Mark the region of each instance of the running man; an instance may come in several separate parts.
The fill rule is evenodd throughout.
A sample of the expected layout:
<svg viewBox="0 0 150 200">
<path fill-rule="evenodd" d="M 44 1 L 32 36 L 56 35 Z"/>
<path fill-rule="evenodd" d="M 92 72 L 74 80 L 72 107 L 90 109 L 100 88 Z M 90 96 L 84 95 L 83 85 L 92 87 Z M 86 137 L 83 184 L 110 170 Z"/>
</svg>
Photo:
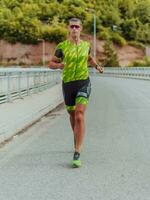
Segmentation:
<svg viewBox="0 0 150 200">
<path fill-rule="evenodd" d="M 74 153 L 72 163 L 73 167 L 80 167 L 81 165 L 80 155 L 81 149 L 83 142 L 85 130 L 84 116 L 88 102 L 91 90 L 91 85 L 89 77 L 88 66 L 88 62 L 92 66 L 96 68 L 100 73 L 103 73 L 103 67 L 99 66 L 90 53 L 90 44 L 86 41 L 80 40 L 80 34 L 82 30 L 82 23 L 80 19 L 76 18 L 69 19 L 68 32 L 69 30 L 69 38 L 62 42 L 57 45 L 54 56 L 52 58 L 49 63 L 49 68 L 56 69 L 63 69 L 62 78 L 62 86 L 64 98 L 65 105 L 70 117 L 70 121 L 74 136 Z"/>
</svg>

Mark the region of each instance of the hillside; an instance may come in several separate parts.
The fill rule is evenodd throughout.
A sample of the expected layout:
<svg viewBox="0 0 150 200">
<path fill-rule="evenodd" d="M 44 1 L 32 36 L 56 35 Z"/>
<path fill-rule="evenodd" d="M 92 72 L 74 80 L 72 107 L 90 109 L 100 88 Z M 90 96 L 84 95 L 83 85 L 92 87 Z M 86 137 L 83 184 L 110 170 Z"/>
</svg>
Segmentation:
<svg viewBox="0 0 150 200">
<path fill-rule="evenodd" d="M 69 18 L 74 17 L 78 17 L 83 21 L 84 31 L 85 33 L 90 34 L 93 32 L 93 15 L 96 14 L 96 27 L 97 35 L 98 39 L 109 39 L 118 43 L 124 46 L 126 41 L 134 40 L 146 44 L 150 43 L 150 0 L 80 0 L 11 0 L 0 0 L 0 39 L 8 41 L 12 43 L 19 42 L 26 44 L 34 44 L 38 43 L 38 38 L 42 38 L 46 41 L 53 42 L 59 42 L 65 39 L 67 35 L 66 25 Z"/>
<path fill-rule="evenodd" d="M 24 0 L 0 0 L 0 64 L 37 64 L 42 63 L 41 54 L 42 56 L 42 45 L 39 41 L 39 39 L 43 39 L 46 44 L 46 50 L 45 59 L 48 61 L 53 51 L 56 44 L 67 38 L 67 26 L 68 20 L 72 17 L 77 17 L 81 19 L 83 23 L 83 33 L 88 41 L 92 41 L 89 35 L 93 35 L 93 17 L 96 17 L 97 52 L 97 58 L 101 60 L 104 56 L 102 47 L 105 40 L 113 42 L 115 48 L 117 52 L 119 63 L 122 66 L 127 65 L 138 59 L 142 59 L 145 54 L 142 50 L 129 45 L 131 42 L 137 45 L 145 46 L 150 44 L 150 0 L 90 0 Z"/>
<path fill-rule="evenodd" d="M 42 65 L 42 43 L 40 43 L 36 45 L 29 44 L 29 45 L 19 43 L 13 44 L 11 44 L 5 41 L 1 40 L 0 43 L 0 63 L 3 65 L 13 65 L 13 64 L 29 66 L 30 65 Z M 129 45 L 123 46 L 125 47 L 120 47 L 115 45 L 115 49 L 117 52 L 118 57 L 120 66 L 126 66 L 130 64 L 135 60 L 142 59 L 145 55 L 144 51 L 142 50 Z M 54 51 L 56 44 L 54 43 L 45 42 L 45 61 L 48 62 L 50 58 Z M 103 56 L 103 49 L 104 41 L 100 40 L 97 40 L 97 60 L 101 60 Z M 92 36 L 87 36 L 85 39 L 92 43 Z"/>
</svg>

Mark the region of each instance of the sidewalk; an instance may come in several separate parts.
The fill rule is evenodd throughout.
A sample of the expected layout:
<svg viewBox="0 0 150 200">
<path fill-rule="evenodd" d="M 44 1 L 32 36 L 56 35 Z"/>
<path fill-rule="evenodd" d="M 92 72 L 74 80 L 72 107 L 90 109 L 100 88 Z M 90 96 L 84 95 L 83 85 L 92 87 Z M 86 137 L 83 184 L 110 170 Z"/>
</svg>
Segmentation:
<svg viewBox="0 0 150 200">
<path fill-rule="evenodd" d="M 3 141 L 8 139 L 27 126 L 31 124 L 37 120 L 42 116 L 47 113 L 51 110 L 53 109 L 63 101 L 62 97 L 62 93 L 60 84 L 57 84 L 51 88 L 37 94 L 33 94 L 33 95 L 25 97 L 26 98 L 16 100 L 10 103 L 5 103 L 0 105 L 0 142 L 4 142 Z"/>
</svg>

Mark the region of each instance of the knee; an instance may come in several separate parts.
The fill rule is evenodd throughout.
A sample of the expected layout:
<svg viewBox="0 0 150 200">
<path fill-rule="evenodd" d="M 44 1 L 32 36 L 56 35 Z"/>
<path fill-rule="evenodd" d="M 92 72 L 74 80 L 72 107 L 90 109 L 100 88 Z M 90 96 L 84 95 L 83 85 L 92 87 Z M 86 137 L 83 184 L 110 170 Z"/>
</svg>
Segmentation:
<svg viewBox="0 0 150 200">
<path fill-rule="evenodd" d="M 75 119 L 78 123 L 79 122 L 83 121 L 84 117 L 84 113 L 81 111 L 76 111 L 75 114 Z"/>
</svg>

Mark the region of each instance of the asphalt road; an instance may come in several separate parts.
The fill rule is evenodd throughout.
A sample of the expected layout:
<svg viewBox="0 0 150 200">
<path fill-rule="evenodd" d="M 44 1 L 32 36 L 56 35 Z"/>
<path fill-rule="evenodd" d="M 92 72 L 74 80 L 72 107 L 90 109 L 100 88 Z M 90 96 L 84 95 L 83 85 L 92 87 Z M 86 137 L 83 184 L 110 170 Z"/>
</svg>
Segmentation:
<svg viewBox="0 0 150 200">
<path fill-rule="evenodd" d="M 73 138 L 67 114 L 63 107 L 58 109 L 44 117 L 33 126 L 29 128 L 22 134 L 14 138 L 11 142 L 0 148 L 0 200 L 95 200 L 150 200 L 150 91 L 150 81 L 127 79 L 108 77 L 96 77 L 92 79 L 92 92 L 89 105 L 86 114 L 86 131 L 85 140 L 81 156 L 82 162 L 82 167 L 78 169 L 72 169 L 70 165 L 73 154 Z"/>
</svg>

